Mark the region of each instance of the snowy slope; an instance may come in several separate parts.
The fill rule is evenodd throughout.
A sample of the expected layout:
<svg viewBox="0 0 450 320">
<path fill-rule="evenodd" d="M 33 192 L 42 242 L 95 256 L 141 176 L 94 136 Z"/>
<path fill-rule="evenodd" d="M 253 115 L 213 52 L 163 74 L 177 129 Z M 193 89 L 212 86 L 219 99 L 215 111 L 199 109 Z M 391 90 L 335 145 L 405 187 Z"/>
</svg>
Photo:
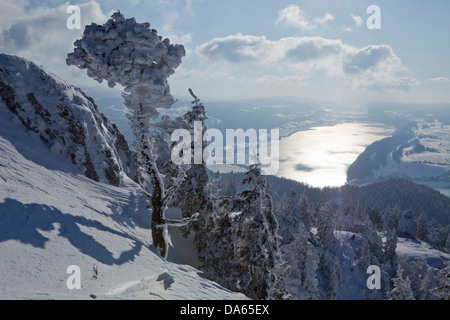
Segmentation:
<svg viewBox="0 0 450 320">
<path fill-rule="evenodd" d="M 116 186 L 120 185 L 120 176 L 123 171 L 132 178 L 135 174 L 132 154 L 125 139 L 116 126 L 100 113 L 94 101 L 83 93 L 80 89 L 68 84 L 54 75 L 46 71 L 28 60 L 14 56 L 0 54 L 0 108 L 5 108 L 16 115 L 14 121 L 19 125 L 34 133 L 53 153 L 61 155 L 76 166 L 87 176 L 96 181 L 107 182 Z"/>
<path fill-rule="evenodd" d="M 243 295 L 233 293 L 199 276 L 197 270 L 189 266 L 171 263 L 162 259 L 151 250 L 151 238 L 149 226 L 150 218 L 145 208 L 144 202 L 135 183 L 122 174 L 123 186 L 119 188 L 103 183 L 96 182 L 82 174 L 64 156 L 49 152 L 48 147 L 33 133 L 28 132 L 14 121 L 12 113 L 4 107 L 0 109 L 0 299 L 91 299 L 94 295 L 98 299 L 243 299 Z M 72 265 L 80 266 L 81 273 L 81 289 L 68 290 L 66 283 L 70 275 L 66 269 Z"/>
<path fill-rule="evenodd" d="M 361 185 L 376 182 L 391 177 L 405 177 L 417 183 L 424 184 L 432 188 L 437 189 L 446 195 L 450 195 L 450 126 L 439 121 L 418 121 L 391 137 L 374 143 L 367 148 L 349 168 L 347 176 L 350 184 L 355 185 Z"/>
</svg>

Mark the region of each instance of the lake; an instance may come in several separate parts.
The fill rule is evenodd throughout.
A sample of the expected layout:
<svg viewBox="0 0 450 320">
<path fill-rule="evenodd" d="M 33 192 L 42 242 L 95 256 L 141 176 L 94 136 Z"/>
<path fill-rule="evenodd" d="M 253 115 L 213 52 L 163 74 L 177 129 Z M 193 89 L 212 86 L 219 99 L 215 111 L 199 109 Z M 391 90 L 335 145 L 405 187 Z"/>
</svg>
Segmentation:
<svg viewBox="0 0 450 320">
<path fill-rule="evenodd" d="M 280 166 L 277 176 L 283 177 L 302 182 L 314 187 L 341 186 L 346 183 L 347 169 L 365 149 L 368 146 L 374 142 L 390 136 L 394 132 L 394 128 L 378 123 L 347 122 L 329 126 L 314 127 L 309 130 L 297 132 L 280 140 Z"/>
</svg>

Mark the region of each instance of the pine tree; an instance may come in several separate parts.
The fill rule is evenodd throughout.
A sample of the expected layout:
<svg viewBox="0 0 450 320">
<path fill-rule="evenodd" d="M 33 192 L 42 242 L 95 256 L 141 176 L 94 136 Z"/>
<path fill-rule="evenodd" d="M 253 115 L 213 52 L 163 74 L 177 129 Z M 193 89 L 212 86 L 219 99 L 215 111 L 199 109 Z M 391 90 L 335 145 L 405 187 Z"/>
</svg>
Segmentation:
<svg viewBox="0 0 450 320">
<path fill-rule="evenodd" d="M 308 232 L 311 230 L 313 223 L 311 213 L 309 209 L 308 202 L 308 197 L 305 190 L 302 195 L 300 199 L 300 205 L 299 203 L 300 211 L 300 215 L 302 220 L 305 227 Z"/>
<path fill-rule="evenodd" d="M 391 298 L 391 290 L 392 286 L 391 282 L 392 276 L 391 277 L 392 271 L 392 269 L 390 261 L 386 261 L 382 263 L 381 268 L 381 280 L 380 278 L 381 284 L 381 289 L 383 296 L 385 300 L 390 300 Z"/>
<path fill-rule="evenodd" d="M 416 236 L 418 240 L 421 240 L 427 242 L 428 240 L 429 234 L 429 230 L 428 221 L 424 212 L 423 211 L 419 217 L 418 217 L 417 221 Z"/>
<path fill-rule="evenodd" d="M 429 242 L 430 242 L 436 247 L 441 250 L 445 248 L 447 237 L 445 228 L 433 218 L 429 226 Z"/>
<path fill-rule="evenodd" d="M 397 242 L 397 233 L 395 229 L 391 229 L 388 233 L 387 238 L 384 244 L 383 249 L 384 253 L 384 257 L 383 261 L 388 262 L 389 262 L 390 268 L 390 272 L 388 269 L 387 272 L 389 273 L 389 277 L 390 279 L 394 277 L 396 272 L 398 268 L 398 259 L 396 254 Z"/>
<path fill-rule="evenodd" d="M 416 232 L 417 226 L 415 220 L 415 219 L 411 210 L 408 210 L 404 212 L 399 221 L 398 228 L 398 234 L 404 237 L 413 238 L 413 240 L 416 236 Z"/>
<path fill-rule="evenodd" d="M 320 286 L 323 290 L 325 298 L 331 300 L 336 299 L 338 291 L 338 280 L 340 272 L 339 264 L 336 259 L 336 255 L 338 248 L 338 242 L 334 234 L 333 219 L 334 213 L 333 215 L 334 209 L 333 204 L 326 198 L 324 198 L 319 205 L 317 211 L 317 236 L 322 246 L 321 250 L 319 251 L 320 261 L 319 265 L 320 281 Z"/>
<path fill-rule="evenodd" d="M 330 251 L 335 252 L 337 245 L 337 240 L 334 234 L 333 215 L 334 209 L 332 203 L 327 199 L 322 199 L 317 210 L 317 235 L 320 241 L 325 248 Z"/>
<path fill-rule="evenodd" d="M 293 299 L 306 300 L 317 300 L 319 295 L 318 288 L 318 281 L 316 273 L 319 265 L 319 258 L 318 251 L 309 240 L 309 233 L 301 222 L 299 226 L 298 232 L 294 233 L 294 239 L 289 243 L 281 247 L 286 261 L 284 264 L 283 268 L 285 276 L 288 280 L 287 290 Z"/>
<path fill-rule="evenodd" d="M 298 196 L 294 188 L 291 189 L 280 206 L 277 214 L 279 225 L 279 234 L 281 241 L 281 245 L 287 244 L 293 241 L 294 235 L 299 230 L 301 222 L 301 216 L 299 200 Z"/>
<path fill-rule="evenodd" d="M 278 245 L 278 225 L 273 210 L 273 203 L 269 192 L 267 191 L 268 183 L 265 177 L 261 173 L 261 165 L 258 163 L 250 166 L 248 171 L 244 175 L 242 184 L 250 186 L 250 189 L 242 191 L 236 199 L 233 211 L 239 213 L 236 218 L 236 227 L 235 256 L 239 262 L 241 270 L 238 286 L 242 292 L 252 298 L 259 299 L 272 299 L 273 295 L 282 296 L 282 293 L 275 293 L 274 288 L 278 281 L 275 276 L 274 271 L 280 259 L 280 253 Z"/>
<path fill-rule="evenodd" d="M 178 190 L 177 189 L 176 201 L 182 212 L 184 218 L 190 217 L 198 212 L 201 213 L 207 208 L 207 204 L 209 200 L 209 196 L 207 192 L 207 188 L 209 181 L 208 169 L 207 169 L 205 161 L 202 160 L 201 163 L 192 163 L 187 170 L 184 178 Z M 196 139 L 201 139 L 200 143 L 197 142 L 201 147 L 202 156 L 206 143 L 202 139 L 207 129 L 204 122 L 207 118 L 205 108 L 196 95 L 189 89 L 190 94 L 194 99 L 192 109 L 186 113 L 183 117 L 191 134 L 191 151 L 195 146 Z"/>
<path fill-rule="evenodd" d="M 365 272 L 367 270 L 368 266 L 372 265 L 372 256 L 369 244 L 367 240 L 368 239 L 364 239 L 360 251 L 360 256 L 356 264 Z"/>
<path fill-rule="evenodd" d="M 306 295 L 305 298 L 311 300 L 317 300 L 319 296 L 318 287 L 317 271 L 319 262 L 319 256 L 318 251 L 312 243 L 308 242 L 307 244 L 306 253 L 304 261 L 302 277 L 302 284 L 305 290 Z"/>
<path fill-rule="evenodd" d="M 415 300 L 411 286 L 410 287 L 411 282 L 408 277 L 404 278 L 403 277 L 403 273 L 402 269 L 398 269 L 397 271 L 397 275 L 393 280 L 393 288 L 391 291 L 391 295 L 393 300 Z"/>
<path fill-rule="evenodd" d="M 440 298 L 444 300 L 450 300 L 450 261 L 445 261 L 445 267 L 438 272 L 436 279 L 438 283 L 438 286 L 430 291 L 431 293 Z"/>
<path fill-rule="evenodd" d="M 436 288 L 438 285 L 438 283 L 435 277 L 435 275 L 432 269 L 433 268 L 428 268 L 422 280 L 421 286 L 420 288 L 420 292 L 418 296 L 418 300 L 434 300 L 438 298 L 432 293 L 432 289 Z"/>
<path fill-rule="evenodd" d="M 201 268 L 205 277 L 233 291 L 238 291 L 239 289 L 237 285 L 239 278 L 240 267 L 238 261 L 235 256 L 235 234 L 233 217 L 227 212 L 219 207 L 217 207 L 215 216 L 209 221 L 211 224 L 208 228 L 207 237 L 203 247 L 199 248 L 199 260 L 203 263 Z"/>
</svg>

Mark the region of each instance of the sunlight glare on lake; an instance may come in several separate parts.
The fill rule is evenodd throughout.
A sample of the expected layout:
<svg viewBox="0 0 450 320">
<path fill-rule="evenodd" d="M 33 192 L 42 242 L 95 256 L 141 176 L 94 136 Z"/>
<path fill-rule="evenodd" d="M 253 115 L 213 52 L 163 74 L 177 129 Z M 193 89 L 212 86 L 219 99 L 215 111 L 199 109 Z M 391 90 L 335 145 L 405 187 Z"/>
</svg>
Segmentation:
<svg viewBox="0 0 450 320">
<path fill-rule="evenodd" d="M 309 130 L 297 132 L 288 137 L 281 139 L 280 144 L 280 168 L 277 176 L 287 178 L 308 184 L 314 187 L 341 186 L 346 183 L 347 173 L 347 169 L 365 149 L 369 145 L 376 141 L 389 136 L 394 132 L 394 129 L 381 124 L 371 123 L 344 123 L 331 126 L 314 127 Z"/>
</svg>

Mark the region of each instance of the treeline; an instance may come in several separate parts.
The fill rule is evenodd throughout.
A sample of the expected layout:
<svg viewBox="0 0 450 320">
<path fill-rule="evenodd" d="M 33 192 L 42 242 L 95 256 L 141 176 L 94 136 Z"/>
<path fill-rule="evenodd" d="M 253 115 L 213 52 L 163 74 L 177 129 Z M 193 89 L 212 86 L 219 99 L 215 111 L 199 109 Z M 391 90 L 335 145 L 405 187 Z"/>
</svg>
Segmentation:
<svg viewBox="0 0 450 320">
<path fill-rule="evenodd" d="M 397 206 L 400 210 L 411 210 L 416 219 L 423 213 L 429 221 L 435 220 L 439 223 L 445 226 L 450 225 L 450 198 L 431 188 L 417 184 L 409 180 L 400 178 L 392 178 L 390 179 L 365 186 L 358 187 L 350 186 L 344 186 L 338 189 L 331 189 L 330 191 L 336 198 L 340 198 L 344 202 L 360 202 L 362 206 L 378 210 L 384 210 L 389 207 L 393 207 Z"/>
<path fill-rule="evenodd" d="M 429 187 L 415 183 L 410 180 L 401 178 L 392 178 L 379 182 L 364 186 L 353 186 L 347 185 L 336 188 L 324 188 L 323 190 L 309 186 L 305 184 L 288 179 L 269 176 L 267 178 L 272 187 L 281 198 L 288 193 L 293 188 L 298 194 L 307 193 L 310 204 L 317 204 L 321 200 L 323 192 L 327 193 L 339 203 L 355 203 L 359 202 L 362 207 L 369 208 L 380 211 L 397 206 L 401 210 L 410 210 L 417 219 L 422 213 L 430 222 L 434 219 L 445 227 L 450 224 L 450 198 L 444 195 L 438 191 Z M 227 173 L 221 174 L 223 181 L 228 180 L 233 178 L 238 189 L 244 187 L 238 182 L 242 179 L 243 173 Z"/>
</svg>

